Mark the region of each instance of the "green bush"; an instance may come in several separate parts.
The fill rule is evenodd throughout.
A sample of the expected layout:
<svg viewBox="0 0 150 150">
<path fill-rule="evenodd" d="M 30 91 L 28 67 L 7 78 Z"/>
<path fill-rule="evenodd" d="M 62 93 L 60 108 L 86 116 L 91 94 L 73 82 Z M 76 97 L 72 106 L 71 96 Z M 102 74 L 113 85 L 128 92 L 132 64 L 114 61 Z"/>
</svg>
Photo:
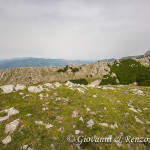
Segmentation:
<svg viewBox="0 0 150 150">
<path fill-rule="evenodd" d="M 79 84 L 88 85 L 88 81 L 86 79 L 82 78 L 83 79 L 70 80 L 69 81 L 75 84 Z"/>
<path fill-rule="evenodd" d="M 64 69 L 60 69 L 56 72 L 66 72 L 69 68 L 68 64 L 65 68 L 64 66 Z"/>
<path fill-rule="evenodd" d="M 68 66 L 68 64 L 65 68 L 64 66 L 64 69 L 60 69 L 56 71 L 59 72 L 65 72 L 69 69 L 72 69 L 70 70 L 74 73 L 79 71 L 79 68 L 74 68 Z"/>
<path fill-rule="evenodd" d="M 133 82 L 137 82 L 139 86 L 140 85 L 150 85 L 150 67 L 146 67 L 142 65 L 140 64 L 142 63 L 135 61 L 137 60 L 129 59 L 124 59 L 120 60 L 120 62 L 119 64 L 116 60 L 114 63 L 110 68 L 110 74 L 114 73 L 116 74 L 118 79 L 120 82 L 120 84 L 132 84 Z M 108 84 L 118 84 L 114 82 L 116 82 L 116 79 L 111 77 L 112 76 L 104 76 L 104 78 L 109 77 L 106 79 L 102 79 L 101 83 L 100 83 L 101 85 Z"/>
<path fill-rule="evenodd" d="M 107 79 L 103 79 L 100 84 L 103 85 L 108 85 L 109 84 L 114 85 L 118 84 L 116 82 L 116 77 L 110 77 Z"/>
</svg>

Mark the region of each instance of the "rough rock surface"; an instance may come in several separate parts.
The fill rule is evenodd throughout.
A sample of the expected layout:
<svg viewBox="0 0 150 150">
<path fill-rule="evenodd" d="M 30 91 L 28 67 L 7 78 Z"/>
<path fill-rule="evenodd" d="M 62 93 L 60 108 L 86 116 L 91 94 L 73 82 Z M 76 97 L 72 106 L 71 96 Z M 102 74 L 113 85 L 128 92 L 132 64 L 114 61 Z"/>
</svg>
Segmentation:
<svg viewBox="0 0 150 150">
<path fill-rule="evenodd" d="M 88 127 L 92 128 L 94 124 L 93 120 L 92 119 L 87 122 L 87 127 Z"/>
<path fill-rule="evenodd" d="M 43 88 L 40 86 L 32 86 L 28 87 L 28 90 L 29 92 L 38 93 L 43 91 Z"/>
<path fill-rule="evenodd" d="M 6 86 L 1 86 L 0 88 L 2 89 L 5 94 L 7 94 L 13 92 L 14 86 L 15 85 L 4 85 Z"/>
<path fill-rule="evenodd" d="M 11 136 L 10 135 L 8 136 L 4 139 L 2 141 L 3 144 L 7 144 L 11 142 Z"/>
<path fill-rule="evenodd" d="M 17 128 L 19 124 L 20 119 L 17 119 L 13 121 L 6 125 L 5 130 L 6 135 L 8 133 L 13 133 Z"/>
<path fill-rule="evenodd" d="M 23 90 L 27 87 L 26 86 L 19 84 L 18 83 L 15 87 L 16 92 L 17 91 L 19 90 Z"/>
</svg>

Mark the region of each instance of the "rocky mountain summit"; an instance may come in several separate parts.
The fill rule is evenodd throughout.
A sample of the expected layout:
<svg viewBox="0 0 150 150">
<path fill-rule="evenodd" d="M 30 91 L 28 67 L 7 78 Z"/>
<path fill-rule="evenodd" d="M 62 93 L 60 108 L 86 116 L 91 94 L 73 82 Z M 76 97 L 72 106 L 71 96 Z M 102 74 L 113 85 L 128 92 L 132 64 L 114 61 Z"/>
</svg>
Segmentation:
<svg viewBox="0 0 150 150">
<path fill-rule="evenodd" d="M 90 64 L 88 64 L 75 66 L 57 67 L 33 67 L 17 68 L 13 68 L 2 70 L 0 70 L 0 85 L 9 84 L 16 84 L 18 83 L 27 85 L 30 84 L 35 84 L 41 82 L 52 82 L 57 81 L 64 82 L 68 80 L 71 80 L 83 78 L 92 78 L 96 79 L 97 78 L 102 78 L 104 74 L 105 75 L 109 73 L 110 69 L 107 64 L 111 65 L 113 63 L 111 62 L 99 61 L 101 62 Z"/>
<path fill-rule="evenodd" d="M 149 50 L 143 55 L 131 56 L 124 57 L 121 59 L 140 59 L 150 57 L 150 50 Z"/>
<path fill-rule="evenodd" d="M 149 67 L 150 65 L 150 59 L 147 57 L 148 58 L 136 59 L 131 62 L 127 60 L 127 61 L 121 65 L 121 63 L 123 61 L 119 60 L 112 62 L 99 61 L 96 63 L 91 64 L 75 65 L 68 65 L 65 67 L 28 67 L 12 68 L 1 70 L 0 71 L 0 85 L 13 84 L 15 85 L 19 83 L 19 84 L 30 85 L 39 83 L 44 82 L 54 82 L 58 81 L 61 82 L 65 82 L 70 80 L 85 79 L 89 82 L 92 82 L 96 80 L 101 80 L 107 78 L 104 76 L 109 75 L 113 78 L 113 76 L 118 84 L 119 82 L 118 77 L 114 74 L 116 74 L 116 69 L 112 72 L 113 65 L 114 67 L 117 62 L 118 71 L 117 73 L 121 72 L 121 70 L 125 70 L 122 68 L 124 67 L 128 70 L 124 72 L 126 75 L 129 69 L 130 68 L 131 69 L 131 73 L 133 72 L 132 70 L 135 70 L 135 66 L 136 68 L 137 72 L 139 75 L 140 63 L 143 67 Z M 125 74 L 120 75 L 119 79 L 120 77 L 121 79 L 124 75 Z M 149 55 L 148 51 L 146 55 L 146 56 Z M 143 71 L 148 74 L 150 73 Z M 136 66 L 138 65 L 138 69 Z M 129 67 L 132 66 L 132 68 L 131 68 Z M 150 69 L 145 69 L 148 70 Z"/>
</svg>

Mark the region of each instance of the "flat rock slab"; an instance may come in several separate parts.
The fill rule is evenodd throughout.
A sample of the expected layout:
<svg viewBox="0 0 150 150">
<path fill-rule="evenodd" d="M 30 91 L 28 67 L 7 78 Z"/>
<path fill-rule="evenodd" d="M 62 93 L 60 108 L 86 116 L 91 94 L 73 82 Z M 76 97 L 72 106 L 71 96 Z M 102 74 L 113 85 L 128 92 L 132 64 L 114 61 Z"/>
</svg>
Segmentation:
<svg viewBox="0 0 150 150">
<path fill-rule="evenodd" d="M 0 87 L 3 91 L 3 93 L 7 94 L 13 92 L 14 86 L 15 85 L 4 85 L 6 86 L 2 86 Z"/>
<path fill-rule="evenodd" d="M 3 144 L 7 144 L 11 142 L 11 136 L 10 135 L 8 136 L 4 139 L 2 141 Z"/>
<path fill-rule="evenodd" d="M 19 84 L 17 84 L 15 88 L 16 91 L 20 90 L 24 90 L 26 87 L 26 86 Z"/>
<path fill-rule="evenodd" d="M 92 119 L 87 122 L 87 127 L 93 128 L 91 127 L 95 124 L 94 123 Z"/>
<path fill-rule="evenodd" d="M 9 116 L 16 114 L 18 114 L 20 112 L 13 107 L 9 109 L 6 109 L 5 111 L 8 115 Z"/>
<path fill-rule="evenodd" d="M 17 128 L 19 124 L 20 119 L 17 119 L 13 121 L 6 125 L 5 130 L 6 135 L 8 133 L 13 133 Z"/>
<path fill-rule="evenodd" d="M 34 93 L 39 93 L 43 91 L 43 90 L 42 86 L 30 86 L 29 88 L 28 86 L 28 91 Z"/>
</svg>

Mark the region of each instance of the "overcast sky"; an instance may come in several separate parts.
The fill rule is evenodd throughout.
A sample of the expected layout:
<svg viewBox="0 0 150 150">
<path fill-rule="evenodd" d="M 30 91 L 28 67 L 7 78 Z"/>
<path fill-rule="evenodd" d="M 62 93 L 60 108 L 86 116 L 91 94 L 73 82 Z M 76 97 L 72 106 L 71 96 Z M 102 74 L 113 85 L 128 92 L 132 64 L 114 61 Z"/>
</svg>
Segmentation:
<svg viewBox="0 0 150 150">
<path fill-rule="evenodd" d="M 20 57 L 29 57 L 52 58 L 79 59 L 87 59 L 89 60 L 111 58 L 119 58 L 125 56 L 143 54 L 150 49 L 150 0 L 0 0 L 0 59 Z"/>
</svg>

